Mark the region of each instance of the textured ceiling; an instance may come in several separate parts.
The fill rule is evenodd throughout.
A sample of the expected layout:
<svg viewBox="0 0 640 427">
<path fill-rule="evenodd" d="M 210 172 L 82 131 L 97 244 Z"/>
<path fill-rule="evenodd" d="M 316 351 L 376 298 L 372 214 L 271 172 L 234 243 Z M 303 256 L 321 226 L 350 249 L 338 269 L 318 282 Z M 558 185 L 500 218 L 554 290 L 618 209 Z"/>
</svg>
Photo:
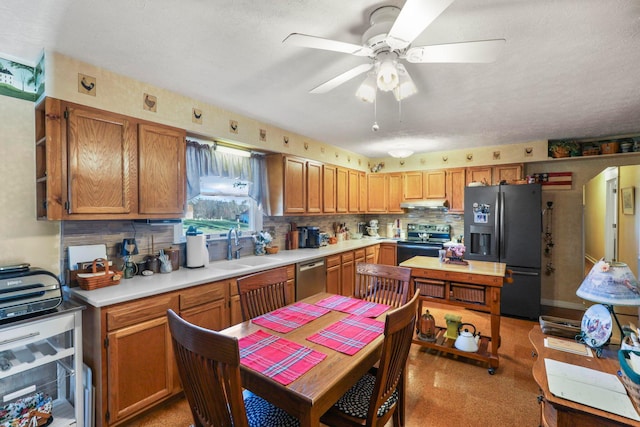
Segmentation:
<svg viewBox="0 0 640 427">
<path fill-rule="evenodd" d="M 372 10 L 384 5 L 402 6 L 405 1 L 343 0 L 108 0 L 3 0 L 0 4 L 0 53 L 35 62 L 44 47 L 104 68 L 300 134 L 371 157 L 384 157 L 389 145 L 410 145 L 417 153 L 558 138 L 602 136 L 640 132 L 640 1 L 628 0 L 457 0 L 414 41 L 413 46 L 499 38 L 506 39 L 505 47 L 497 61 L 490 64 L 405 64 L 420 93 L 398 104 L 390 93 L 379 94 L 377 108 L 378 132 L 371 132 L 375 108 L 353 96 L 363 77 L 356 78 L 323 95 L 307 93 L 312 88 L 368 59 L 366 58 L 281 44 L 288 33 L 297 32 L 359 44 Z"/>
</svg>

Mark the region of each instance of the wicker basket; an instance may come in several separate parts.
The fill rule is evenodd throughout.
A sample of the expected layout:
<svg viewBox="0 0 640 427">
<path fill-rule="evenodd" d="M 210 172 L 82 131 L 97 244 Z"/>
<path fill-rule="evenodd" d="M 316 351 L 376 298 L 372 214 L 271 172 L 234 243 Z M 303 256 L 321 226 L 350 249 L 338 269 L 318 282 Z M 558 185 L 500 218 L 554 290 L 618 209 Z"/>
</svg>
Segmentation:
<svg viewBox="0 0 640 427">
<path fill-rule="evenodd" d="M 620 372 L 621 378 L 627 392 L 631 399 L 636 410 L 640 415 L 640 375 L 633 371 L 633 370 L 629 364 L 628 354 L 632 351 L 628 350 L 619 350 L 618 354 L 620 366 L 621 367 Z M 637 355 L 640 355 L 640 352 L 633 352 Z"/>
<path fill-rule="evenodd" d="M 122 272 L 117 270 L 110 270 L 108 261 L 102 258 L 98 258 L 93 261 L 91 273 L 77 274 L 77 280 L 80 288 L 84 290 L 92 290 L 108 286 L 119 284 L 122 277 Z M 104 264 L 104 268 L 101 272 L 98 268 L 98 263 Z"/>
</svg>

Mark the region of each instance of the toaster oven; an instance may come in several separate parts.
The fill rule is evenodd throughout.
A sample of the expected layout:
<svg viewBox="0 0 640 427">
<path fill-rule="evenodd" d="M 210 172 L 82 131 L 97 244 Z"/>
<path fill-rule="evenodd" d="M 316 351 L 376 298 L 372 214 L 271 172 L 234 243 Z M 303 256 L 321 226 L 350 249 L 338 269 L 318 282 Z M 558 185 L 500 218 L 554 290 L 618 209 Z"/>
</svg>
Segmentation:
<svg viewBox="0 0 640 427">
<path fill-rule="evenodd" d="M 62 291 L 60 282 L 54 274 L 39 268 L 30 268 L 28 263 L 18 266 L 0 268 L 0 321 L 39 313 L 55 309 L 62 303 L 63 299 Z"/>
</svg>

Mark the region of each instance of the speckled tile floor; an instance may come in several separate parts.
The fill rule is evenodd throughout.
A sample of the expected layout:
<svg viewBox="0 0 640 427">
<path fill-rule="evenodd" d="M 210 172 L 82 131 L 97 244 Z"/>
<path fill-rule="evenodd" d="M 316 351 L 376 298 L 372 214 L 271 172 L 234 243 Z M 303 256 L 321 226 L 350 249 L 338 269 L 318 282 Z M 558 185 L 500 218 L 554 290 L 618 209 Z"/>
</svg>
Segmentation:
<svg viewBox="0 0 640 427">
<path fill-rule="evenodd" d="M 523 427 L 539 425 L 538 387 L 532 377 L 531 370 L 533 364 L 532 347 L 528 339 L 528 332 L 538 322 L 502 317 L 501 330 L 500 365 L 494 375 L 489 375 L 486 364 L 426 350 L 413 344 L 408 361 L 408 396 L 406 404 L 407 426 L 441 427 L 454 425 L 458 427 L 497 426 L 504 427 L 513 426 Z M 127 427 L 163 427 L 167 426 L 188 427 L 192 422 L 188 405 L 184 399 L 177 399 L 146 415 L 128 424 Z M 489 315 L 468 310 L 457 310 L 456 313 L 462 315 L 462 322 L 473 323 L 480 332 L 487 334 L 489 330 Z M 445 326 L 444 314 L 454 312 L 450 307 L 433 305 L 428 307 L 439 325 Z"/>
</svg>

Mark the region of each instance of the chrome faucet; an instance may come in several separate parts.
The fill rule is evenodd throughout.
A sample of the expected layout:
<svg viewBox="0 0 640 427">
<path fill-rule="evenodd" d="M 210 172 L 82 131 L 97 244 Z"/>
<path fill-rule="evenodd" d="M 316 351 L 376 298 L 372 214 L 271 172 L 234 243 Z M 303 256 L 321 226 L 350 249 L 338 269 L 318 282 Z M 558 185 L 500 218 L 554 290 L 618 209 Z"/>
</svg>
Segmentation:
<svg viewBox="0 0 640 427">
<path fill-rule="evenodd" d="M 229 229 L 227 237 L 227 260 L 231 260 L 233 259 L 232 252 L 232 243 L 231 239 L 232 233 L 234 236 L 236 249 L 233 253 L 235 253 L 235 258 L 238 259 L 240 258 L 240 251 L 241 247 L 238 247 L 239 241 L 238 235 L 239 231 L 237 228 L 233 227 Z"/>
</svg>

